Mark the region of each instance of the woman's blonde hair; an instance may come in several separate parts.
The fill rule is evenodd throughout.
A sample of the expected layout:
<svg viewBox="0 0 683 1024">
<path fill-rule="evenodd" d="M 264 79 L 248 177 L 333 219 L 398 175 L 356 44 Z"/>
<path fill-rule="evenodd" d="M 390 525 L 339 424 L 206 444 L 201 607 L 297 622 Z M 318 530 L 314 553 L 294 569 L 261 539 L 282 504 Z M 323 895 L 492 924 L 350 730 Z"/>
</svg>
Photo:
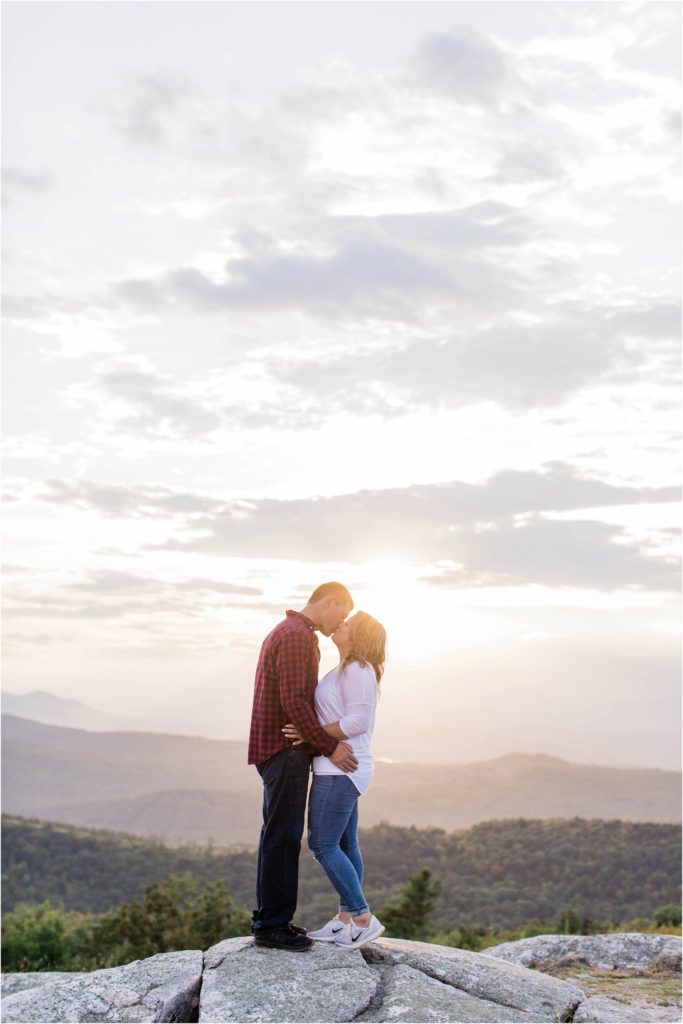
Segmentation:
<svg viewBox="0 0 683 1024">
<path fill-rule="evenodd" d="M 351 646 L 349 653 L 343 660 L 341 664 L 341 671 L 350 663 L 356 661 L 363 665 L 369 664 L 373 666 L 378 685 L 383 674 L 386 657 L 386 632 L 384 628 L 378 621 L 368 614 L 362 611 L 358 611 L 349 622 Z"/>
</svg>

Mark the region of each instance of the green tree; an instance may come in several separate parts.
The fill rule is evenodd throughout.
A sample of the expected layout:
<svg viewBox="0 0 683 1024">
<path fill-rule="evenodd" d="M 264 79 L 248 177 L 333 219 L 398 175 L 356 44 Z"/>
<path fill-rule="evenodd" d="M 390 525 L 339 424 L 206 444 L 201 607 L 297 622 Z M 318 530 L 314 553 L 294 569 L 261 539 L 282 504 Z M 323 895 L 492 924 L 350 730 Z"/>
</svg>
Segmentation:
<svg viewBox="0 0 683 1024">
<path fill-rule="evenodd" d="M 566 908 L 560 912 L 557 916 L 555 924 L 555 930 L 562 934 L 581 934 L 581 919 L 578 913 L 572 908 Z"/>
<path fill-rule="evenodd" d="M 432 881 L 430 868 L 424 868 L 409 878 L 407 884 L 401 887 L 403 898 L 397 906 L 386 906 L 379 915 L 388 935 L 425 942 L 430 933 L 429 917 L 443 891 L 440 881 Z"/>
<path fill-rule="evenodd" d="M 249 933 L 251 917 L 247 911 L 236 907 L 222 881 L 208 882 L 202 892 L 197 895 L 197 883 L 189 872 L 182 876 L 172 874 L 165 880 L 152 883 L 145 888 L 144 905 L 134 900 L 101 917 L 94 929 L 93 944 L 103 964 L 124 963 L 134 959 L 142 959 L 160 952 L 194 948 L 205 949 L 224 938 Z"/>
<path fill-rule="evenodd" d="M 92 916 L 72 911 L 65 911 L 62 904 L 53 907 L 46 899 L 40 905 L 18 904 L 12 912 L 4 915 L 2 925 L 2 969 L 6 971 L 77 970 L 86 968 L 89 956 Z"/>
<path fill-rule="evenodd" d="M 223 939 L 248 934 L 251 926 L 251 914 L 246 910 L 236 907 L 230 894 L 226 889 L 222 880 L 209 882 L 194 903 L 190 947 L 205 949 Z"/>
<path fill-rule="evenodd" d="M 669 904 L 659 908 L 654 911 L 653 918 L 657 925 L 681 925 L 682 919 L 682 908 L 675 904 Z"/>
<path fill-rule="evenodd" d="M 484 928 L 470 925 L 463 925 L 459 928 L 450 932 L 433 934 L 429 938 L 429 942 L 439 945 L 454 947 L 476 951 L 481 950 L 484 944 L 484 938 L 486 931 Z"/>
<path fill-rule="evenodd" d="M 171 874 L 164 880 L 151 883 L 145 888 L 144 901 L 132 900 L 99 917 L 65 910 L 62 904 L 55 906 L 46 901 L 39 905 L 19 904 L 3 917 L 2 940 L 2 966 L 5 971 L 74 970 L 91 970 L 101 967 L 114 966 L 168 951 L 198 948 L 205 949 L 224 938 L 248 934 L 251 917 L 247 911 L 236 906 L 222 881 L 210 882 L 197 894 L 197 881 L 188 873 L 182 876 Z"/>
</svg>

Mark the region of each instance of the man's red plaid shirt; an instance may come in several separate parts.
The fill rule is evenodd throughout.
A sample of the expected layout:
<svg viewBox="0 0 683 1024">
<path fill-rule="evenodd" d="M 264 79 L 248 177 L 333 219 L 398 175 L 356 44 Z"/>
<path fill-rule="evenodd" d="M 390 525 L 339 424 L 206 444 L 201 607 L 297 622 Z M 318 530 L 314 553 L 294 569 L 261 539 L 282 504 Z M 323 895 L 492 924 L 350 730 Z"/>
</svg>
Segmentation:
<svg viewBox="0 0 683 1024">
<path fill-rule="evenodd" d="M 285 619 L 274 628 L 263 642 L 256 673 L 248 757 L 248 764 L 260 764 L 281 750 L 292 746 L 281 731 L 286 722 L 293 722 L 308 745 L 300 749 L 329 756 L 336 748 L 338 741 L 331 737 L 321 728 L 314 710 L 314 692 L 317 685 L 320 655 L 314 622 L 300 612 L 288 610 Z"/>
</svg>

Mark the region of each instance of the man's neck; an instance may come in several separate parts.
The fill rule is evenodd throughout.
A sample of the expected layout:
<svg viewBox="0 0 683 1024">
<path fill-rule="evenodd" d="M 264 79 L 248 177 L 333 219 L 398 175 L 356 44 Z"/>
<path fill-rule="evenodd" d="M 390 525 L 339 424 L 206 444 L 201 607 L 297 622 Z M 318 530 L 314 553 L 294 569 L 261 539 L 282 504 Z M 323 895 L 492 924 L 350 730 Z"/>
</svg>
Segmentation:
<svg viewBox="0 0 683 1024">
<path fill-rule="evenodd" d="M 313 622 L 317 629 L 320 629 L 320 623 L 317 621 L 315 613 L 311 606 L 307 604 L 300 612 L 300 614 L 304 615 L 308 618 Z"/>
</svg>

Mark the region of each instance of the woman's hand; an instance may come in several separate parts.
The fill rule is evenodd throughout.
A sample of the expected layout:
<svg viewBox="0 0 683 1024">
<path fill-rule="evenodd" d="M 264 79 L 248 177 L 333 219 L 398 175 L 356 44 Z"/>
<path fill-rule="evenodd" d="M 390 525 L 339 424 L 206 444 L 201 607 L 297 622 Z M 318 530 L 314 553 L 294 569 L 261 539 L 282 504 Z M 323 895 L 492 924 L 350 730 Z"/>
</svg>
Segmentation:
<svg viewBox="0 0 683 1024">
<path fill-rule="evenodd" d="M 287 740 L 293 741 L 293 746 L 303 745 L 304 741 L 299 731 L 293 723 L 287 723 L 282 730 Z"/>
</svg>

